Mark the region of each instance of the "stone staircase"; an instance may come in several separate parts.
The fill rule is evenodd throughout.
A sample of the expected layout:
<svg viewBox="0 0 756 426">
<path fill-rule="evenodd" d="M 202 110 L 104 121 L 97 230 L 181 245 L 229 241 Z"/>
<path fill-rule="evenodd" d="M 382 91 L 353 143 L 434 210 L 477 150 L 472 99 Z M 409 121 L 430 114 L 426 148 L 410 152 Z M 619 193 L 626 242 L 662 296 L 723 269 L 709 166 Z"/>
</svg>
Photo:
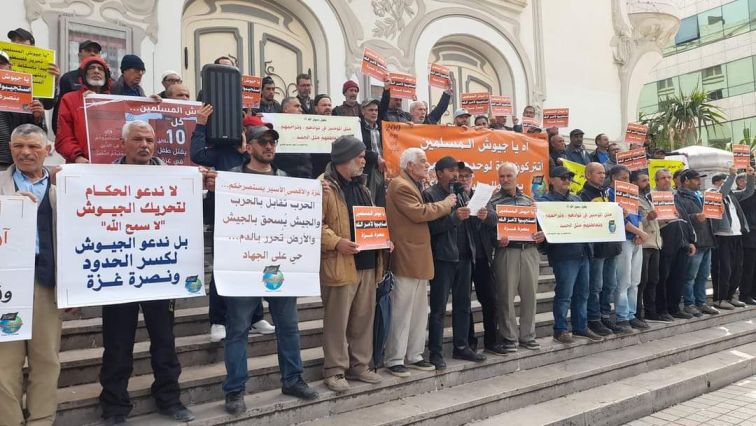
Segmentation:
<svg viewBox="0 0 756 426">
<path fill-rule="evenodd" d="M 670 386 L 684 388 L 673 397 L 664 389 L 647 389 L 646 399 L 654 408 L 679 402 L 679 395 L 692 396 L 752 374 L 754 369 L 749 357 L 756 354 L 756 327 L 752 320 L 756 315 L 756 309 L 744 308 L 709 317 L 670 323 L 652 323 L 651 330 L 591 344 L 580 340 L 570 345 L 561 345 L 551 339 L 553 319 L 551 312 L 554 281 L 550 267 L 543 261 L 538 289 L 537 334 L 542 347 L 540 351 L 523 350 L 507 356 L 488 355 L 488 360 L 480 365 L 451 359 L 451 303 L 447 307 L 445 338 L 448 368 L 440 373 L 412 371 L 410 379 L 398 379 L 381 370 L 384 380 L 379 386 L 350 382 L 352 389 L 344 394 L 335 394 L 322 385 L 322 305 L 319 297 L 298 299 L 304 377 L 321 395 L 317 401 L 302 401 L 281 394 L 274 336 L 251 335 L 249 341 L 248 412 L 238 417 L 228 416 L 224 411 L 221 384 L 225 376 L 222 343 L 210 343 L 207 315 L 207 297 L 177 300 L 175 329 L 177 350 L 183 371 L 180 379 L 183 402 L 195 412 L 197 425 L 234 424 L 287 425 L 297 424 L 360 425 L 438 424 L 453 425 L 479 421 L 489 424 L 511 424 L 510 416 L 519 416 L 517 424 L 567 423 L 574 424 L 613 424 L 619 417 L 601 414 L 628 404 L 634 406 L 622 420 L 628 421 L 647 414 L 639 405 L 618 398 L 609 402 L 599 389 L 608 386 L 628 387 L 623 381 L 642 380 L 644 374 L 660 374 L 669 369 L 682 369 L 690 374 L 669 374 L 670 379 L 679 380 Z M 101 321 L 98 308 L 84 308 L 77 317 L 67 316 L 63 326 L 57 426 L 97 424 L 100 420 L 98 375 L 101 363 Z M 176 424 L 156 414 L 149 391 L 152 381 L 148 337 L 140 316 L 134 352 L 134 371 L 129 386 L 134 409 L 128 422 L 147 425 Z M 473 291 L 473 310 L 476 332 L 482 334 L 482 313 Z M 597 406 L 588 407 L 571 401 L 586 392 L 600 392 L 590 398 Z M 689 369 L 688 363 L 702 362 L 710 357 L 720 362 L 708 368 Z M 697 386 L 681 385 L 686 379 Z M 655 392 L 667 398 L 651 397 Z M 624 398 L 627 392 L 614 392 Z M 716 374 L 715 379 L 700 379 Z"/>
</svg>

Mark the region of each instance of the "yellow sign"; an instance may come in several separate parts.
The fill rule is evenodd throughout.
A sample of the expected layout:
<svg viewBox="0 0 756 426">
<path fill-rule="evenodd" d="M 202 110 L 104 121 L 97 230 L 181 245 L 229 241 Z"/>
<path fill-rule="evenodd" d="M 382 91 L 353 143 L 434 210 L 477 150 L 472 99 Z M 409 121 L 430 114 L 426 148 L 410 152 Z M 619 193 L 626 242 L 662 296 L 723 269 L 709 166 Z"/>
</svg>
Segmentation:
<svg viewBox="0 0 756 426">
<path fill-rule="evenodd" d="M 672 160 L 650 159 L 648 162 L 648 166 L 650 182 L 650 186 L 652 189 L 656 189 L 655 176 L 656 172 L 661 169 L 667 169 L 673 176 L 676 171 L 685 169 L 685 164 L 681 161 L 676 160 Z"/>
<path fill-rule="evenodd" d="M 585 175 L 585 166 L 579 163 L 573 162 L 562 158 L 562 165 L 571 171 L 575 175 L 570 186 L 570 192 L 573 194 L 577 194 L 582 189 L 584 185 L 586 180 Z"/>
<path fill-rule="evenodd" d="M 0 50 L 6 52 L 10 57 L 13 71 L 31 74 L 33 77 L 33 84 L 32 93 L 35 98 L 53 98 L 55 90 L 55 76 L 48 72 L 49 65 L 55 62 L 55 51 L 32 46 L 8 42 L 0 42 Z"/>
</svg>

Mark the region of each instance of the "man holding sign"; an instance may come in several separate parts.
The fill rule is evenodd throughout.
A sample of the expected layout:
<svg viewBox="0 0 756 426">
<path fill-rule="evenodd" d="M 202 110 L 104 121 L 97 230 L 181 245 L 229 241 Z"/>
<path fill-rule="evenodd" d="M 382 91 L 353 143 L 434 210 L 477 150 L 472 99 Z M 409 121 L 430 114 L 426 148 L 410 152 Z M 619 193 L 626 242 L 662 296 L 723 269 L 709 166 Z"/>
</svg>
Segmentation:
<svg viewBox="0 0 756 426">
<path fill-rule="evenodd" d="M 342 136 L 332 143 L 331 162 L 319 179 L 329 185 L 331 190 L 323 194 L 323 224 L 322 228 L 320 282 L 324 313 L 323 322 L 324 382 L 328 388 L 335 392 L 344 392 L 351 389 L 346 379 L 378 384 L 382 378 L 369 366 L 373 351 L 373 325 L 377 282 L 383 277 L 383 251 L 361 247 L 356 239 L 357 231 L 355 227 L 361 206 L 373 206 L 370 194 L 362 176 L 365 165 L 365 144 L 353 136 Z"/>
</svg>

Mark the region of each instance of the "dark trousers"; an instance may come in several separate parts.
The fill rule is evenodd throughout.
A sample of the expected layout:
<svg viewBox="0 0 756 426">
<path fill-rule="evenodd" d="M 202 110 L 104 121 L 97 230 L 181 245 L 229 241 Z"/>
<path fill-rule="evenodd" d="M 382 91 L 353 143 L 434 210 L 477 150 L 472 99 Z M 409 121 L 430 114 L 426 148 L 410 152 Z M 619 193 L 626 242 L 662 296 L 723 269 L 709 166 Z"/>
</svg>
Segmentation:
<svg viewBox="0 0 756 426">
<path fill-rule="evenodd" d="M 641 279 L 638 290 L 636 317 L 644 319 L 647 314 L 656 314 L 656 298 L 657 286 L 659 282 L 659 272 L 660 250 L 652 248 L 643 248 L 643 261 L 641 275 Z"/>
<path fill-rule="evenodd" d="M 682 295 L 683 286 L 687 279 L 688 253 L 688 248 L 681 248 L 676 251 L 668 252 L 663 250 L 660 255 L 659 280 L 657 285 L 656 298 L 656 313 L 660 315 L 665 313 L 672 314 L 676 313 L 680 311 L 680 302 Z"/>
<path fill-rule="evenodd" d="M 488 348 L 494 346 L 498 343 L 497 322 L 496 294 L 494 290 L 494 284 L 492 272 L 488 261 L 484 258 L 479 258 L 473 266 L 472 278 L 478 302 L 480 303 L 483 318 L 484 336 L 484 347 Z M 471 348 L 477 348 L 477 338 L 475 337 L 473 316 L 471 312 L 468 341 Z"/>
<path fill-rule="evenodd" d="M 428 325 L 429 331 L 428 347 L 431 355 L 439 356 L 443 354 L 443 339 L 444 319 L 450 290 L 452 294 L 452 315 L 453 343 L 455 348 L 460 349 L 468 347 L 468 336 L 471 307 L 470 294 L 470 286 L 472 262 L 470 258 L 463 258 L 458 262 L 449 262 L 434 260 L 434 278 L 430 283 L 430 312 Z"/>
<path fill-rule="evenodd" d="M 139 310 L 141 306 L 145 324 L 150 338 L 150 359 L 154 377 L 151 392 L 158 408 L 162 410 L 172 408 L 181 404 L 178 379 L 182 370 L 177 357 L 173 330 L 174 320 L 174 300 L 158 300 L 102 306 L 103 343 L 104 349 L 100 374 L 100 383 L 103 388 L 99 397 L 104 418 L 128 415 L 132 408 L 127 389 L 129 379 L 133 371 L 133 350 Z"/>
<path fill-rule="evenodd" d="M 753 298 L 756 294 L 754 293 L 756 282 L 756 248 L 744 248 L 743 262 L 742 277 L 740 283 L 740 298 L 743 299 L 749 297 Z"/>
<path fill-rule="evenodd" d="M 743 267 L 743 257 L 742 236 L 723 236 L 717 235 L 716 240 L 717 244 L 716 259 L 712 258 L 712 267 L 716 262 L 717 272 L 717 279 L 713 281 L 714 297 L 714 301 L 731 300 L 740 284 Z M 716 272 L 712 270 L 712 278 Z M 754 262 L 753 258 L 747 261 Z"/>
</svg>

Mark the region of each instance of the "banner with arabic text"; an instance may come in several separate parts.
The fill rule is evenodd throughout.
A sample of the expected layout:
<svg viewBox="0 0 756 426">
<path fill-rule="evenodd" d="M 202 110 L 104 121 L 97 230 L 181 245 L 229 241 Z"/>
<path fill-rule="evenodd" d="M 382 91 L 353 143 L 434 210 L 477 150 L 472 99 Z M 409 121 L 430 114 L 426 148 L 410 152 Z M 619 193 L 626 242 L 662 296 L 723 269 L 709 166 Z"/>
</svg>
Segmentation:
<svg viewBox="0 0 756 426">
<path fill-rule="evenodd" d="M 355 243 L 359 246 L 359 250 L 364 250 L 385 249 L 389 248 L 389 233 L 385 208 L 372 206 L 353 206 L 353 210 Z"/>
<path fill-rule="evenodd" d="M 656 182 L 655 177 L 658 170 L 663 169 L 667 169 L 672 176 L 676 171 L 686 169 L 686 164 L 682 161 L 677 160 L 659 159 L 649 159 L 648 162 L 649 177 L 650 181 L 650 185 L 652 189 L 656 188 Z"/>
<path fill-rule="evenodd" d="M 13 112 L 31 114 L 31 104 L 33 100 L 32 93 L 32 74 L 21 73 L 5 70 L 0 70 L 0 111 Z"/>
<path fill-rule="evenodd" d="M 56 77 L 48 72 L 49 66 L 55 63 L 55 51 L 34 46 L 9 42 L 0 41 L 0 49 L 9 55 L 13 71 L 31 74 L 33 77 L 33 96 L 37 98 L 55 98 Z"/>
<path fill-rule="evenodd" d="M 362 140 L 359 117 L 329 116 L 294 114 L 277 114 L 265 113 L 262 118 L 266 123 L 270 123 L 280 136 L 277 147 L 276 153 L 325 153 L 330 154 L 332 142 L 342 135 L 350 135 Z"/>
<path fill-rule="evenodd" d="M 232 297 L 251 296 L 319 296 L 320 269 L 322 205 L 322 188 L 319 180 L 283 177 L 243 173 L 220 172 L 216 181 L 215 204 L 214 251 L 214 278 L 219 295 Z"/>
<path fill-rule="evenodd" d="M 68 164 L 57 175 L 57 288 L 59 308 L 114 304 L 138 301 L 195 297 L 204 295 L 204 243 L 202 231 L 202 177 L 196 167 L 170 167 L 126 165 L 78 165 Z"/>
<path fill-rule="evenodd" d="M 28 340 L 32 338 L 33 303 L 35 276 L 35 249 L 37 205 L 25 196 L 0 196 L 0 343 L 19 340 Z"/>
<path fill-rule="evenodd" d="M 545 235 L 548 243 L 608 242 L 613 241 L 625 241 L 624 215 L 622 209 L 617 203 L 587 202 L 536 202 L 538 223 Z"/>
</svg>

